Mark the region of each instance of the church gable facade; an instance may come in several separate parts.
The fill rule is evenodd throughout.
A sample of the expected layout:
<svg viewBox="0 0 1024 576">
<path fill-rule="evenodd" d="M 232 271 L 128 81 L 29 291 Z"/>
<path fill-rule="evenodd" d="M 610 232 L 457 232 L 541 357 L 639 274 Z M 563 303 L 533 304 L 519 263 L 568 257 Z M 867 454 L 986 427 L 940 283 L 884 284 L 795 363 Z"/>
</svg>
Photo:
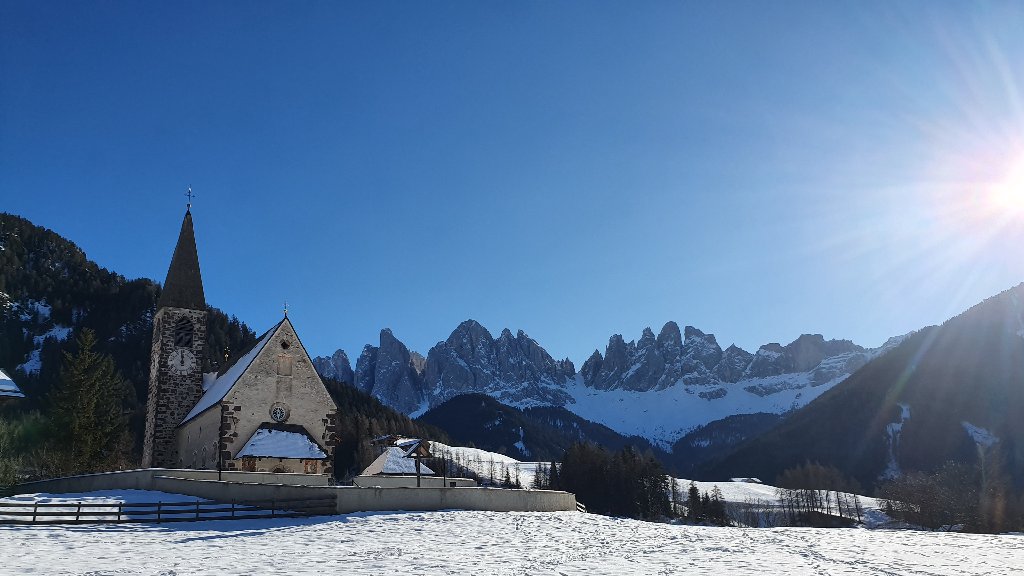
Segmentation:
<svg viewBox="0 0 1024 576">
<path fill-rule="evenodd" d="M 206 345 L 206 308 L 190 211 L 187 211 L 154 319 L 149 392 L 143 454 L 144 467 L 156 467 L 331 474 L 337 430 L 337 408 L 321 380 L 287 315 L 238 359 L 217 374 L 202 374 L 201 364 Z"/>
<path fill-rule="evenodd" d="M 178 429 L 177 437 L 180 465 L 191 468 L 218 468 L 257 472 L 287 472 L 331 475 L 333 450 L 336 443 L 337 409 L 316 371 L 290 320 L 286 318 L 260 338 L 252 348 L 207 387 L 203 397 Z"/>
</svg>

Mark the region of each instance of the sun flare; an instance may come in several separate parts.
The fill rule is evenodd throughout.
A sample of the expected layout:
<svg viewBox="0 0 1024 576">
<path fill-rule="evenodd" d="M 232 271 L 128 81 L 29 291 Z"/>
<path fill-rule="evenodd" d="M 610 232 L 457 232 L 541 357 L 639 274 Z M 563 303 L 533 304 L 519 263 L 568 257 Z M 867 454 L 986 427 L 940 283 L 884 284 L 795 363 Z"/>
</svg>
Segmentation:
<svg viewBox="0 0 1024 576">
<path fill-rule="evenodd" d="M 1011 214 L 1024 213 L 1024 156 L 1020 156 L 1009 169 L 1003 179 L 992 187 L 990 197 L 994 209 L 1005 214 Z"/>
</svg>

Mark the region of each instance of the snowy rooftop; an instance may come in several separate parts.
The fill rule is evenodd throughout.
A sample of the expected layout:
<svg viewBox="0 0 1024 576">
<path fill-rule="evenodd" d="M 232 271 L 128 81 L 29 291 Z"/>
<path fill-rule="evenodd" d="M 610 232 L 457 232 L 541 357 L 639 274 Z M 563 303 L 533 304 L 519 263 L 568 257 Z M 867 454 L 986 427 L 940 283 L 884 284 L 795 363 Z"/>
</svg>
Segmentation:
<svg viewBox="0 0 1024 576">
<path fill-rule="evenodd" d="M 384 474 L 416 474 L 415 459 L 405 457 L 405 450 L 399 447 L 390 447 L 363 471 L 362 475 L 366 476 Z M 420 469 L 420 474 L 432 475 L 436 473 L 425 465 L 421 464 Z"/>
<path fill-rule="evenodd" d="M 203 385 L 205 392 L 199 401 L 184 419 L 183 424 L 223 400 L 230 390 L 271 338 L 276 331 L 279 324 L 267 331 L 251 350 L 237 361 L 223 374 L 210 384 L 204 375 Z"/>
<path fill-rule="evenodd" d="M 266 457 L 312 459 L 322 459 L 327 458 L 326 453 L 306 433 L 280 430 L 268 428 L 259 428 L 246 443 L 236 456 L 236 458 L 247 457 Z"/>
<path fill-rule="evenodd" d="M 0 397 L 8 397 L 23 398 L 24 395 L 19 388 L 7 374 L 0 370 Z"/>
</svg>

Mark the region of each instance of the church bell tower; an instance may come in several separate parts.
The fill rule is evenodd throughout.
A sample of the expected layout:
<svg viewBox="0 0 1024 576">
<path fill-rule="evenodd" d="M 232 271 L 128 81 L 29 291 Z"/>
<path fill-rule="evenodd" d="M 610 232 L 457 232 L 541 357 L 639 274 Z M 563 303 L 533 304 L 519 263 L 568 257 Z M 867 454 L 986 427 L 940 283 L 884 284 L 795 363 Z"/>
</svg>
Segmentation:
<svg viewBox="0 0 1024 576">
<path fill-rule="evenodd" d="M 154 317 L 149 386 L 142 467 L 180 468 L 174 431 L 199 400 L 202 394 L 202 361 L 206 343 L 207 325 L 207 313 L 190 208 L 186 212 Z"/>
</svg>

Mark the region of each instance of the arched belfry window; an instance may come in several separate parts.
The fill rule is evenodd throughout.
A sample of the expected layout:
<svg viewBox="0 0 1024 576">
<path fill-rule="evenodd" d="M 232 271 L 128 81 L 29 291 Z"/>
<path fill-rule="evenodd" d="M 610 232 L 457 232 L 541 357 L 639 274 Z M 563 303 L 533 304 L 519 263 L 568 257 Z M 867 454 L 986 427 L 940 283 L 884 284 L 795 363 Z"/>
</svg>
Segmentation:
<svg viewBox="0 0 1024 576">
<path fill-rule="evenodd" d="M 174 346 L 181 348 L 191 348 L 193 343 L 194 331 L 193 323 L 186 317 L 182 316 L 175 322 L 173 330 L 174 338 Z"/>
</svg>

